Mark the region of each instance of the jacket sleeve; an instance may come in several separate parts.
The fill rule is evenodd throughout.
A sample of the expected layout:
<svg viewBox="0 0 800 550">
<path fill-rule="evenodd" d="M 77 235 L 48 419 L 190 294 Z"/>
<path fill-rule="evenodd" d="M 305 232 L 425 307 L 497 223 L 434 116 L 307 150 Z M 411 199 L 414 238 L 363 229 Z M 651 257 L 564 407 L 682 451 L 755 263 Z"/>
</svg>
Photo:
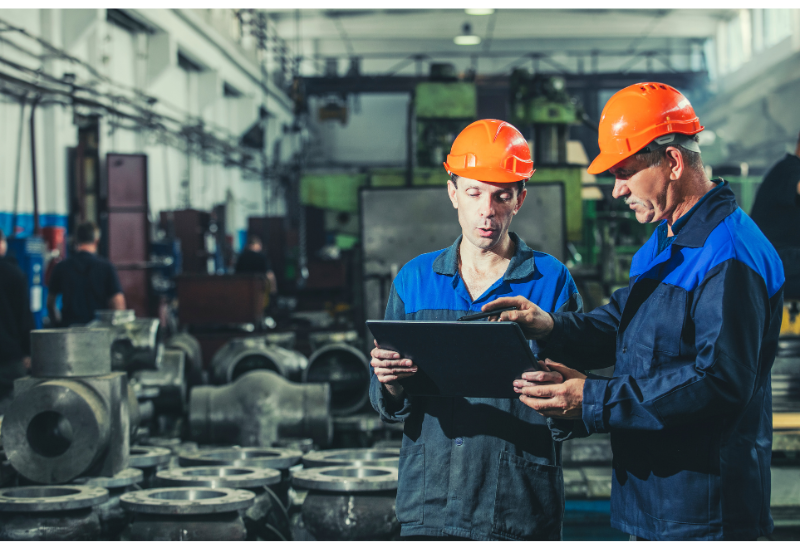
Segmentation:
<svg viewBox="0 0 800 550">
<path fill-rule="evenodd" d="M 629 291 L 628 287 L 615 291 L 608 305 L 599 307 L 588 313 L 582 313 L 582 309 L 573 311 L 559 311 L 552 314 L 554 325 L 552 332 L 545 342 L 540 342 L 540 359 L 549 358 L 581 371 L 604 368 L 613 365 L 616 360 L 616 338 L 620 320 Z"/>
<path fill-rule="evenodd" d="M 413 398 L 404 393 L 403 400 L 395 402 L 385 391 L 371 368 L 371 374 L 369 395 L 372 406 L 379 414 L 382 420 L 387 423 L 396 423 L 405 421 L 411 413 Z M 405 320 L 405 306 L 393 283 L 391 287 L 385 314 L 385 320 Z"/>
<path fill-rule="evenodd" d="M 762 343 L 770 324 L 777 322 L 782 308 L 782 289 L 772 298 L 775 308 L 771 306 L 765 282 L 759 274 L 740 261 L 728 260 L 711 270 L 695 291 L 695 299 L 689 314 L 695 326 L 696 359 L 683 367 L 670 372 L 668 376 L 644 379 L 621 376 L 606 380 L 587 380 L 584 387 L 583 420 L 588 432 L 605 432 L 616 429 L 661 430 L 712 416 L 740 410 L 755 392 Z"/>
</svg>

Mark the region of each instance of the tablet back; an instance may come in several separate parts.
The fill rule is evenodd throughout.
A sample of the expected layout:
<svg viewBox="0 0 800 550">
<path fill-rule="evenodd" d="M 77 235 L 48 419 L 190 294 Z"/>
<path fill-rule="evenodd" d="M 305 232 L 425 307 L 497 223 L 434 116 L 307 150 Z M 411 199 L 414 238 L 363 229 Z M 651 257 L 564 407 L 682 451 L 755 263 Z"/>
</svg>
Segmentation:
<svg viewBox="0 0 800 550">
<path fill-rule="evenodd" d="M 513 389 L 513 383 L 525 370 L 538 370 L 536 359 L 519 326 L 512 322 L 484 322 L 390 321 L 367 321 L 367 325 L 381 348 L 393 350 L 414 361 L 419 368 L 418 373 L 399 381 L 410 395 L 500 398 L 519 398 Z"/>
</svg>

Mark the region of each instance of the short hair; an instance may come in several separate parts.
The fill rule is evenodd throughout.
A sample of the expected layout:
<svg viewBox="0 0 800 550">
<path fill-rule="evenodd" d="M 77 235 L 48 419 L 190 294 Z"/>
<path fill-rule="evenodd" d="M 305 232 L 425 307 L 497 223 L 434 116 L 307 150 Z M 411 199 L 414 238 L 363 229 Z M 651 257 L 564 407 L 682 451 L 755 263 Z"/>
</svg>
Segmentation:
<svg viewBox="0 0 800 550">
<path fill-rule="evenodd" d="M 520 194 L 525 187 L 527 179 L 523 179 L 512 183 L 517 183 L 518 194 Z M 456 188 L 457 188 L 457 182 L 459 178 L 458 174 L 451 173 L 450 178 Z"/>
<path fill-rule="evenodd" d="M 98 240 L 100 236 L 100 232 L 98 227 L 94 222 L 86 221 L 79 224 L 76 230 L 76 240 L 77 244 L 91 244 Z"/>
<path fill-rule="evenodd" d="M 666 158 L 666 149 L 671 146 L 677 148 L 681 153 L 686 165 L 690 168 L 699 171 L 703 171 L 703 165 L 700 153 L 692 151 L 680 145 L 667 143 L 660 145 L 651 144 L 633 155 L 646 161 L 648 167 L 660 165 L 664 158 Z M 694 142 L 699 142 L 699 136 L 696 134 L 690 137 Z"/>
<path fill-rule="evenodd" d="M 262 245 L 262 240 L 256 235 L 248 235 L 247 239 L 246 246 L 250 246 L 258 244 L 258 245 Z"/>
</svg>

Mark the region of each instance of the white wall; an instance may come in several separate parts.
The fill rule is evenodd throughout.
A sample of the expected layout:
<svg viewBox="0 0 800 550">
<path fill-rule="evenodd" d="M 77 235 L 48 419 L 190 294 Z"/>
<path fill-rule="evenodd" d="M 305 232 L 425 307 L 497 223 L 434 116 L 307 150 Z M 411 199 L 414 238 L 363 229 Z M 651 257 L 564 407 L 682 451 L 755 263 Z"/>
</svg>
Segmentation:
<svg viewBox="0 0 800 550">
<path fill-rule="evenodd" d="M 156 30 L 155 34 L 133 33 L 107 21 L 105 9 L 0 10 L 0 18 L 69 52 L 115 82 L 113 86 L 101 82 L 96 84 L 98 90 L 133 96 L 133 88 L 157 100 L 152 110 L 188 125 L 201 120 L 205 129 L 218 135 L 239 136 L 258 121 L 258 106 L 264 104 L 272 116 L 266 151 L 271 156 L 274 141 L 281 140 L 284 161 L 294 154 L 293 142 L 278 133 L 283 124 L 292 123 L 292 104 L 283 92 L 270 83 L 266 93 L 261 85 L 261 68 L 221 31 L 225 25 L 213 27 L 193 10 L 126 10 L 129 15 Z M 103 161 L 107 153 L 147 153 L 151 217 L 156 220 L 161 210 L 188 207 L 207 209 L 231 199 L 229 230 L 238 246 L 237 232 L 247 227 L 247 217 L 283 209 L 283 205 L 267 204 L 262 181 L 234 166 L 224 166 L 222 158 L 188 156 L 182 143 L 164 143 L 158 134 L 145 130 L 118 128 L 117 124 L 132 125 L 131 121 L 103 115 L 100 126 L 101 175 L 105 170 Z M 40 214 L 65 217 L 68 213 L 67 147 L 76 146 L 77 136 L 71 106 L 50 105 L 37 108 L 37 157 Z M 7 231 L 13 209 L 20 107 L 14 99 L 0 94 L 0 226 Z M 94 78 L 86 68 L 57 58 L 43 62 L 0 42 L 0 57 L 59 77 L 68 71 L 77 75 L 77 83 L 85 84 Z M 33 213 L 29 126 L 30 106 L 25 110 L 19 180 L 20 184 L 19 211 L 24 215 Z M 176 53 L 180 50 L 202 67 L 203 72 L 188 72 L 178 66 Z M 5 32 L 3 36 L 39 53 L 42 47 L 16 32 Z M 239 98 L 223 97 L 223 82 L 227 82 L 243 94 Z M 214 10 L 218 20 L 232 17 L 232 10 Z M 281 196 L 273 192 L 271 201 L 283 201 Z M 0 65 L 0 71 L 8 72 L 7 65 Z"/>
</svg>

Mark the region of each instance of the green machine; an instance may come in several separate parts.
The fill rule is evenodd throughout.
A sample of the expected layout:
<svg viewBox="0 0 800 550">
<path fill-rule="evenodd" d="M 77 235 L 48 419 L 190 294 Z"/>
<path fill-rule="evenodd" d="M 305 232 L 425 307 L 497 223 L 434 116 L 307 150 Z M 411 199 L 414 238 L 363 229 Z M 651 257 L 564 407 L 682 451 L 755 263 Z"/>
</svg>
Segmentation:
<svg viewBox="0 0 800 550">
<path fill-rule="evenodd" d="M 528 184 L 535 185 L 539 183 L 559 181 L 564 183 L 567 239 L 573 242 L 579 242 L 583 239 L 582 228 L 583 209 L 581 176 L 585 165 L 572 165 L 567 162 L 567 145 L 570 125 L 582 123 L 582 109 L 567 95 L 565 81 L 561 77 L 549 75 L 530 75 L 525 69 L 516 69 L 511 75 L 509 84 L 512 121 L 529 140 L 536 170 Z"/>
<path fill-rule="evenodd" d="M 445 82 L 423 82 L 416 85 L 413 99 L 416 124 L 415 168 L 440 168 L 456 136 L 477 117 L 477 93 L 474 83 L 454 81 Z"/>
</svg>

